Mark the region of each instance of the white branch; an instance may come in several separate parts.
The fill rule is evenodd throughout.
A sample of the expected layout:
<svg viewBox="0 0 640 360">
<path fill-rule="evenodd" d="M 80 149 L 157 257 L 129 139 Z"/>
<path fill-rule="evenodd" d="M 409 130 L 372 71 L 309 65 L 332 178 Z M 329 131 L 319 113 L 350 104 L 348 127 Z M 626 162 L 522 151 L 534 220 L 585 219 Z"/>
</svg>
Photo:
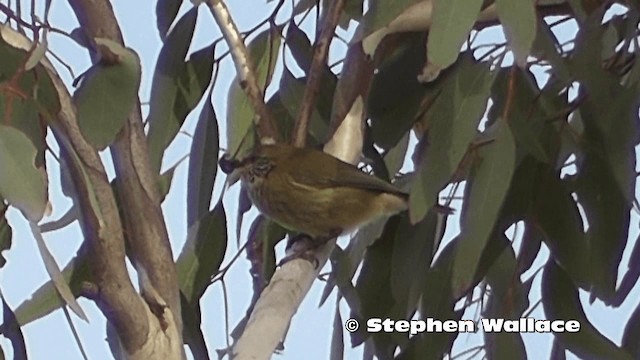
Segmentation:
<svg viewBox="0 0 640 360">
<path fill-rule="evenodd" d="M 329 256 L 335 245 L 335 241 L 331 241 L 315 253 L 319 265 L 316 269 L 309 261 L 302 259 L 295 259 L 286 263 L 276 270 L 269 284 L 263 291 L 255 306 L 244 332 L 235 345 L 233 351 L 236 360 L 246 360 L 269 359 L 279 343 L 283 341 L 291 320 Z M 363 100 L 359 96 L 354 102 L 351 109 L 332 138 L 325 147 L 325 151 L 345 161 L 356 163 L 360 158 L 364 133 L 362 129 L 364 116 Z"/>
</svg>

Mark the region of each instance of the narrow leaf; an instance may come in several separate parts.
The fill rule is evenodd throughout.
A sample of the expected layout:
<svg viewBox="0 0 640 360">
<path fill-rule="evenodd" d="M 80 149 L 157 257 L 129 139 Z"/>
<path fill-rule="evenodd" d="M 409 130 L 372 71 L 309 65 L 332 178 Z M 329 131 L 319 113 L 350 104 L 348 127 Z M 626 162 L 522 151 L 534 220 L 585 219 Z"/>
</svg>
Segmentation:
<svg viewBox="0 0 640 360">
<path fill-rule="evenodd" d="M 0 299 L 2 300 L 3 308 L 3 314 L 2 335 L 10 340 L 13 348 L 14 360 L 27 360 L 27 355 L 26 346 L 23 334 L 14 314 L 7 304 L 1 292 L 0 293 Z"/>
<path fill-rule="evenodd" d="M 116 61 L 101 61 L 94 65 L 85 75 L 80 86 L 74 94 L 74 101 L 78 110 L 78 122 L 84 137 L 96 148 L 100 150 L 111 144 L 129 116 L 136 102 L 141 78 L 141 68 L 139 56 L 133 51 L 107 39 L 97 38 L 95 40 L 98 46 L 107 48 L 111 55 L 117 57 Z"/>
<path fill-rule="evenodd" d="M 8 203 L 16 207 L 29 219 L 33 221 L 39 221 L 44 214 L 47 201 L 47 189 L 45 179 L 41 171 L 36 168 L 34 162 L 37 150 L 24 133 L 12 127 L 0 125 L 0 172 L 0 196 L 6 199 Z"/>
<path fill-rule="evenodd" d="M 440 69 L 444 69 L 454 62 L 458 56 L 462 45 L 466 39 L 480 11 L 483 1 L 481 0 L 433 0 L 433 12 L 432 17 L 433 21 L 427 43 L 428 62 Z"/>
<path fill-rule="evenodd" d="M 456 73 L 447 81 L 442 92 L 426 115 L 430 120 L 425 149 L 417 169 L 418 175 L 412 184 L 410 194 L 410 217 L 413 224 L 419 221 L 436 202 L 438 193 L 442 190 L 456 171 L 470 144 L 477 134 L 477 128 L 486 108 L 492 83 L 494 78 L 486 65 L 477 64 L 466 55 Z"/>
<path fill-rule="evenodd" d="M 412 5 L 417 3 L 421 0 L 396 0 L 391 2 L 373 1 L 369 3 L 369 9 L 363 18 L 358 29 L 356 40 L 360 40 L 370 34 L 386 26 L 408 9 Z"/>
<path fill-rule="evenodd" d="M 7 210 L 8 206 L 4 204 L 4 200 L 0 196 L 0 268 L 4 266 L 7 260 L 3 257 L 2 252 L 9 249 L 12 243 L 12 228 L 8 223 L 5 215 Z"/>
<path fill-rule="evenodd" d="M 547 319 L 576 320 L 580 323 L 580 332 L 562 332 L 554 334 L 561 342 L 563 347 L 572 352 L 581 358 L 616 359 L 632 360 L 632 357 L 599 332 L 586 317 L 578 296 L 578 292 L 568 275 L 551 258 L 546 264 L 542 280 L 542 299 Z"/>
<path fill-rule="evenodd" d="M 160 172 L 162 157 L 166 148 L 180 128 L 189 110 L 184 108 L 184 104 L 177 104 L 176 100 L 178 96 L 178 78 L 185 67 L 185 58 L 192 39 L 198 12 L 198 7 L 194 7 L 180 18 L 168 35 L 161 49 L 153 76 L 150 99 L 149 114 L 147 120 L 149 127 L 148 139 L 149 145 L 150 162 L 156 173 Z"/>
<path fill-rule="evenodd" d="M 508 190 L 515 166 L 515 143 L 508 124 L 503 120 L 499 121 L 488 132 L 494 140 L 489 144 L 483 146 L 478 150 L 479 156 L 478 165 L 472 172 L 471 180 L 467 185 L 470 189 L 468 198 L 467 211 L 461 224 L 461 239 L 457 250 L 453 268 L 452 287 L 456 294 L 468 287 L 473 278 L 485 247 L 497 222 L 499 213 Z"/>
<path fill-rule="evenodd" d="M 192 305 L 197 303 L 211 282 L 211 278 L 218 270 L 223 260 L 227 245 L 227 234 L 226 213 L 223 205 L 220 201 L 214 209 L 189 228 L 185 245 L 176 262 L 176 266 L 179 282 L 186 299 Z"/>
<path fill-rule="evenodd" d="M 515 55 L 516 62 L 520 67 L 524 68 L 534 39 L 536 35 L 536 29 L 537 21 L 534 4 L 531 0 L 496 0 L 498 15 L 503 26 L 508 41 Z"/>
<path fill-rule="evenodd" d="M 217 171 L 217 157 L 219 150 L 219 138 L 217 118 L 212 104 L 210 99 L 211 91 L 201 111 L 194 133 L 189 159 L 189 163 L 187 183 L 187 225 L 191 226 L 200 218 L 209 211 L 215 179 Z"/>
<path fill-rule="evenodd" d="M 171 25 L 175 19 L 178 13 L 180 7 L 182 3 L 182 0 L 158 0 L 156 7 L 156 16 L 157 20 L 156 24 L 161 39 L 164 41 Z"/>
<path fill-rule="evenodd" d="M 60 308 L 65 305 L 64 301 L 60 297 L 52 280 L 44 284 L 33 293 L 30 298 L 21 303 L 15 310 L 16 317 L 21 325 L 24 325 L 41 318 Z M 76 256 L 63 268 L 62 274 L 75 296 L 79 296 L 83 281 L 90 281 L 90 272 L 87 259 L 86 250 L 86 245 L 82 245 Z"/>
<path fill-rule="evenodd" d="M 63 275 L 53 257 L 46 246 L 45 241 L 37 225 L 32 222 L 30 222 L 31 231 L 35 239 L 46 269 L 53 282 L 59 294 L 74 313 L 83 320 L 88 322 L 88 319 L 76 299 Z"/>
<path fill-rule="evenodd" d="M 640 358 L 640 342 L 637 340 L 640 339 L 640 305 L 638 305 L 631 315 L 626 325 L 622 339 L 622 348 L 626 350 L 634 359 Z"/>
<path fill-rule="evenodd" d="M 344 357 L 344 338 L 343 334 L 344 328 L 344 323 L 341 316 L 340 311 L 340 297 L 338 297 L 334 314 L 332 335 L 330 353 L 330 360 L 342 360 Z"/>
</svg>

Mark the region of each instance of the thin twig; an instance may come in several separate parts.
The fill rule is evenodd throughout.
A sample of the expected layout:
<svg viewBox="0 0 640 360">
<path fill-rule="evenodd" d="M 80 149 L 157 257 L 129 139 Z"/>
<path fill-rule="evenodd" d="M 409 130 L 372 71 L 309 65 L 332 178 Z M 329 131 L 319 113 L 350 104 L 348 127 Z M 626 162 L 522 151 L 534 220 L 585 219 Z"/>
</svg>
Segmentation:
<svg viewBox="0 0 640 360">
<path fill-rule="evenodd" d="M 264 101 L 264 92 L 259 84 L 249 56 L 248 50 L 244 43 L 242 36 L 231 16 L 227 7 L 222 0 L 207 0 L 207 4 L 227 43 L 231 53 L 238 77 L 238 82 L 240 86 L 245 92 L 256 113 L 254 120 L 260 137 L 263 141 L 267 139 L 277 140 L 279 136 L 276 126 Z"/>
<path fill-rule="evenodd" d="M 230 315 L 229 313 L 228 298 L 228 294 L 226 286 L 226 284 L 222 278 L 221 283 L 221 284 L 223 295 L 224 314 L 225 332 L 225 338 L 227 349 L 231 349 L 231 345 L 229 341 L 229 338 L 231 334 L 230 331 L 229 319 Z"/>
<path fill-rule="evenodd" d="M 88 360 L 88 357 L 80 338 L 79 335 L 70 315 L 69 311 L 66 306 L 63 306 L 62 309 L 68 324 L 72 332 L 73 336 L 80 351 L 84 360 Z"/>
<path fill-rule="evenodd" d="M 330 3 L 323 21 L 322 28 L 319 36 L 314 44 L 314 52 L 311 65 L 308 74 L 308 80 L 298 116 L 296 120 L 292 141 L 295 146 L 300 147 L 304 147 L 306 140 L 309 123 L 319 89 L 322 76 L 322 67 L 326 65 L 330 44 L 334 34 L 336 26 L 345 3 L 345 0 L 335 0 Z"/>
</svg>

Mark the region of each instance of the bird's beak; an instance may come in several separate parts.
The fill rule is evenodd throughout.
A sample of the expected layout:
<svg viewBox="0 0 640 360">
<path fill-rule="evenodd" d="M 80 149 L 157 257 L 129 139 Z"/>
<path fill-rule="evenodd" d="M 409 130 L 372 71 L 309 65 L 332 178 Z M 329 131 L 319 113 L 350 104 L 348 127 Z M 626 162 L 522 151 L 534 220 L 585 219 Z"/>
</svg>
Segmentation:
<svg viewBox="0 0 640 360">
<path fill-rule="evenodd" d="M 236 183 L 240 178 L 241 176 L 240 174 L 241 172 L 239 168 L 237 168 L 227 175 L 227 177 L 226 181 L 228 185 L 228 187 L 230 187 Z"/>
<path fill-rule="evenodd" d="M 226 186 L 227 188 L 233 185 L 240 179 L 240 175 L 241 171 L 240 170 L 245 164 L 241 161 L 234 159 L 230 159 L 227 155 L 223 155 L 219 160 L 219 165 L 222 171 L 228 175 L 226 181 L 227 185 Z"/>
</svg>

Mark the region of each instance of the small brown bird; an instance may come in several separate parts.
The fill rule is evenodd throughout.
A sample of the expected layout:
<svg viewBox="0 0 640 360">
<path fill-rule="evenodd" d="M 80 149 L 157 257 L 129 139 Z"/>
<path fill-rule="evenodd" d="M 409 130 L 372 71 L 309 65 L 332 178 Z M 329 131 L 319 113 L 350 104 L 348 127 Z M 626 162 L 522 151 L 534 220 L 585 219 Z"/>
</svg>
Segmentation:
<svg viewBox="0 0 640 360">
<path fill-rule="evenodd" d="M 361 171 L 356 167 L 321 151 L 307 148 L 299 148 L 287 144 L 261 145 L 253 154 L 240 161 L 220 160 L 222 171 L 239 175 L 253 204 L 264 214 L 287 229 L 306 234 L 315 239 L 325 241 L 358 228 L 378 218 L 392 215 L 407 209 L 408 194 L 400 190 L 389 183 Z"/>
</svg>

